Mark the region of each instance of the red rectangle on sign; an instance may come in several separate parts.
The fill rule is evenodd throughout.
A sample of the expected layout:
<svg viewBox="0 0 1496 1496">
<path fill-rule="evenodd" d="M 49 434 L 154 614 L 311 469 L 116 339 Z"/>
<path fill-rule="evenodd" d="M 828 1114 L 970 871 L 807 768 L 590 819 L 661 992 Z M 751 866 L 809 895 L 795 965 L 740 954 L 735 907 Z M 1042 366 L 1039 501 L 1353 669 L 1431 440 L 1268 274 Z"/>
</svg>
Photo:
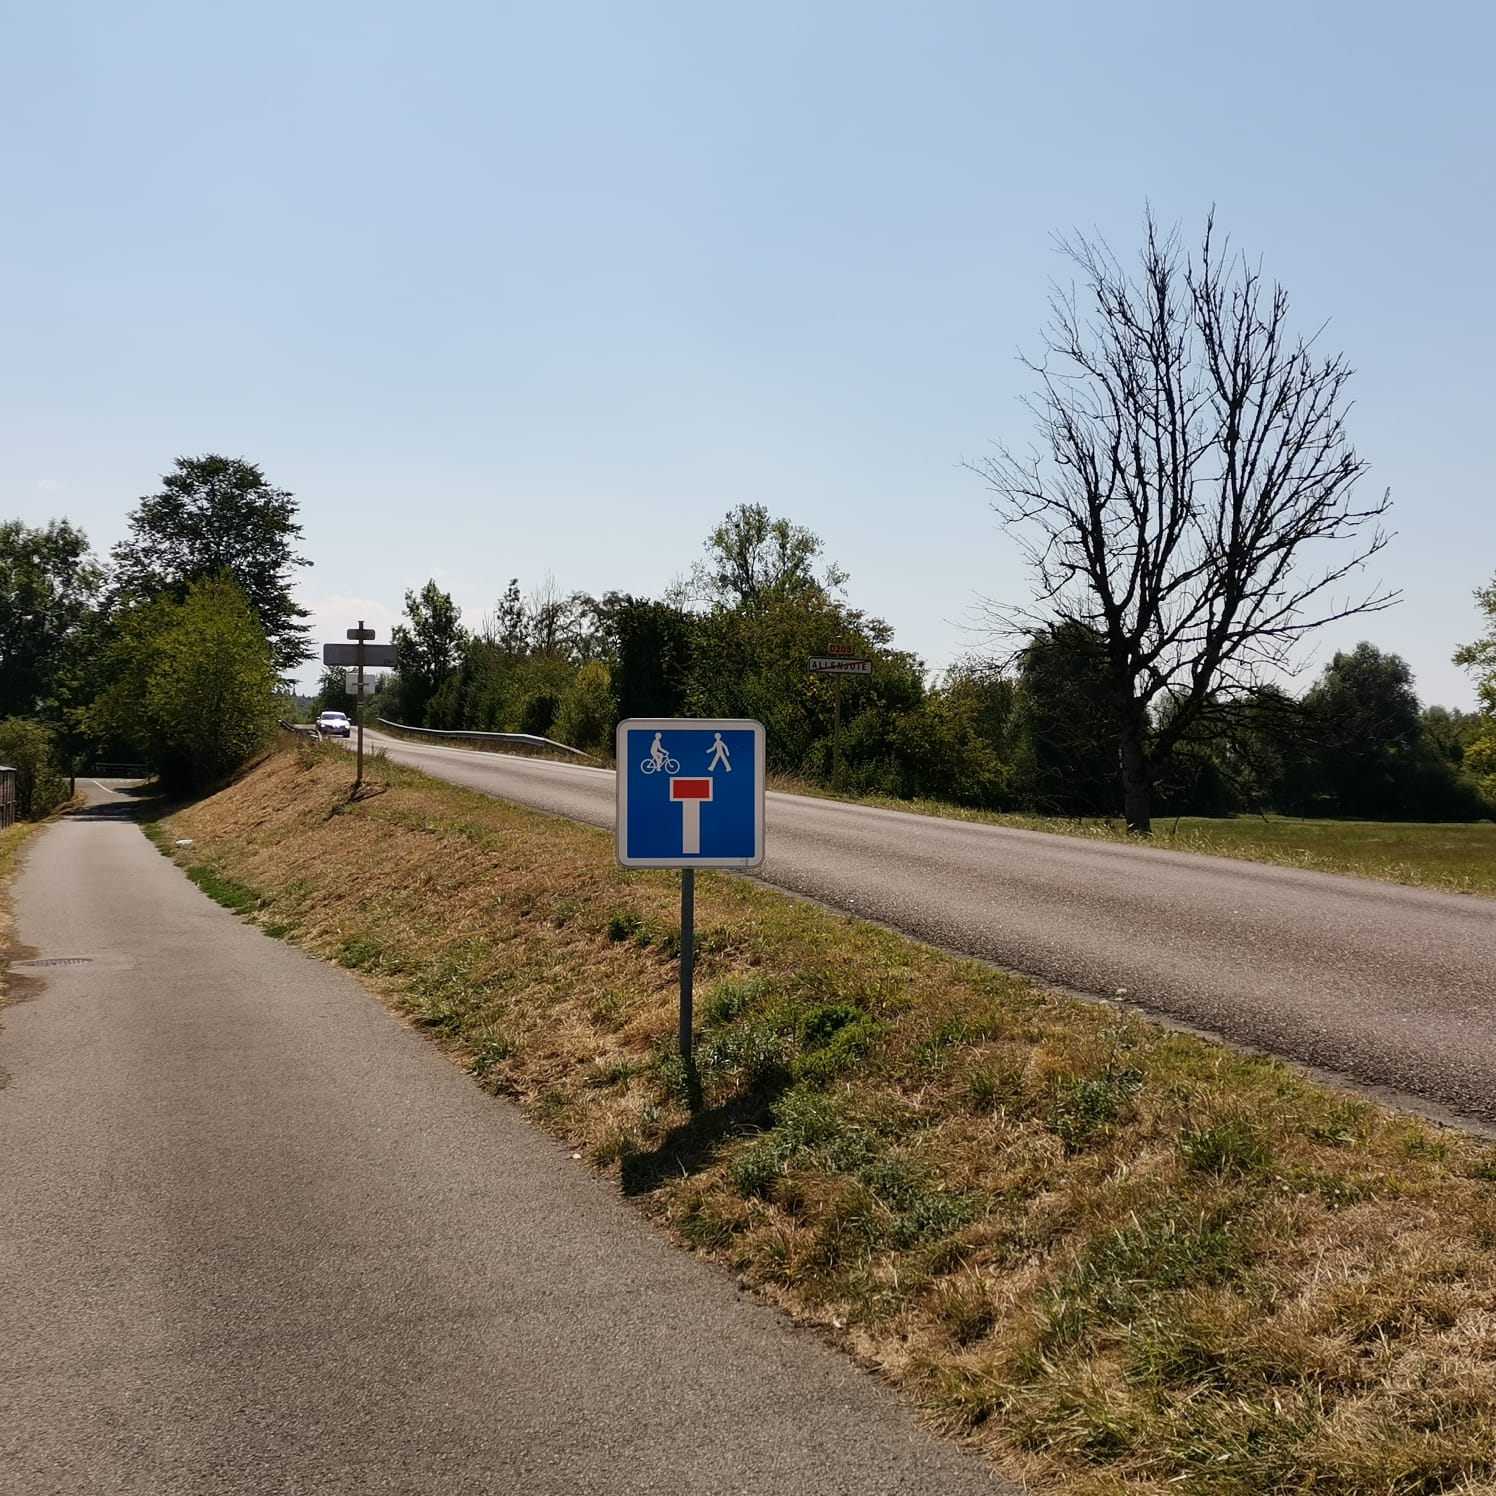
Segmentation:
<svg viewBox="0 0 1496 1496">
<path fill-rule="evenodd" d="M 712 780 L 708 777 L 701 778 L 671 778 L 670 783 L 670 796 L 672 801 L 712 801 Z"/>
</svg>

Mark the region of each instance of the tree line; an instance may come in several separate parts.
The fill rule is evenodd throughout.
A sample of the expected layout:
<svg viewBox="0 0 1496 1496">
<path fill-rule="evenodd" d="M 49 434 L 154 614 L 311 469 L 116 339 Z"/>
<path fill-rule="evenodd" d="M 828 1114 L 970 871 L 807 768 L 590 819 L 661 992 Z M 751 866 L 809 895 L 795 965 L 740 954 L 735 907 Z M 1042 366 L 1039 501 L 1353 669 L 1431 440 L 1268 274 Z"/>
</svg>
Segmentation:
<svg viewBox="0 0 1496 1496">
<path fill-rule="evenodd" d="M 630 716 L 748 716 L 765 722 L 771 771 L 827 787 L 833 780 L 833 692 L 842 692 L 840 789 L 856 794 L 943 800 L 984 809 L 1075 817 L 1116 816 L 1124 804 L 1123 767 L 1104 638 L 1074 619 L 1034 629 L 1015 654 L 969 657 L 932 682 L 919 659 L 896 646 L 890 625 L 853 607 L 843 595 L 847 577 L 834 565 L 815 570 L 823 546 L 814 534 L 756 505 L 744 505 L 712 530 L 692 574 L 663 598 L 560 592 L 552 579 L 527 596 L 513 579 L 490 613 L 469 630 L 452 598 L 432 581 L 405 596 L 405 622 L 395 631 L 402 666 L 380 699 L 379 713 L 411 727 L 539 734 L 607 758 L 617 721 Z M 1489 717 L 1420 704 L 1405 660 L 1364 643 L 1335 655 L 1301 696 L 1267 684 L 1230 701 L 1210 699 L 1155 765 L 1153 813 L 1167 815 L 1258 814 L 1428 820 L 1478 820 L 1496 809 Z M 872 662 L 872 674 L 835 679 L 809 674 L 807 661 L 836 645 Z M 325 700 L 343 706 L 341 672 L 328 673 Z"/>
<path fill-rule="evenodd" d="M 1481 709 L 1469 714 L 1420 704 L 1405 661 L 1366 642 L 1336 655 L 1299 695 L 1281 684 L 1302 671 L 1301 645 L 1325 624 L 1387 609 L 1399 594 L 1355 579 L 1385 548 L 1389 494 L 1361 495 L 1366 465 L 1348 440 L 1348 362 L 1294 331 L 1288 296 L 1207 222 L 1194 249 L 1147 217 L 1135 264 L 1125 265 L 1101 239 L 1057 239 L 1074 281 L 1053 288 L 1050 320 L 1030 368 L 1033 441 L 967 464 L 986 484 L 1004 536 L 1030 563 L 1031 598 L 989 604 L 1002 646 L 960 662 L 935 683 L 884 622 L 851 604 L 846 573 L 824 559 L 820 537 L 757 504 L 739 505 L 709 531 L 698 563 L 663 595 L 562 593 L 550 578 L 526 595 L 514 578 L 472 627 L 434 580 L 406 594 L 399 670 L 378 699 L 380 713 L 412 726 L 539 733 L 603 755 L 624 716 L 751 716 L 763 721 L 775 771 L 844 790 L 1055 815 L 1120 815 L 1141 835 L 1157 815 L 1255 813 L 1432 819 L 1483 818 L 1496 807 L 1496 581 L 1475 596 L 1487 632 L 1454 656 L 1476 677 Z M 295 501 L 243 458 L 182 458 L 130 515 L 130 533 L 101 564 L 68 521 L 0 527 L 0 756 L 18 761 L 32 807 L 55 799 L 59 768 L 85 751 L 146 755 L 172 787 L 201 788 L 235 771 L 289 706 L 285 677 L 308 655 L 306 613 L 293 601 L 300 532 Z M 836 645 L 871 661 L 871 674 L 837 681 L 808 674 L 806 660 Z M 318 704 L 351 708 L 340 671 L 321 679 Z"/>
<path fill-rule="evenodd" d="M 34 529 L 18 521 L 0 522 L 0 761 L 16 767 L 21 815 L 46 815 L 67 797 L 69 771 L 89 757 L 148 763 L 171 792 L 194 792 L 225 781 L 262 747 L 288 704 L 283 674 L 307 656 L 307 612 L 293 600 L 294 570 L 309 563 L 294 550 L 301 533 L 294 496 L 274 486 L 248 461 L 213 455 L 177 459 L 156 493 L 142 497 L 129 515 L 128 534 L 103 562 L 93 555 L 85 533 L 63 518 Z"/>
</svg>

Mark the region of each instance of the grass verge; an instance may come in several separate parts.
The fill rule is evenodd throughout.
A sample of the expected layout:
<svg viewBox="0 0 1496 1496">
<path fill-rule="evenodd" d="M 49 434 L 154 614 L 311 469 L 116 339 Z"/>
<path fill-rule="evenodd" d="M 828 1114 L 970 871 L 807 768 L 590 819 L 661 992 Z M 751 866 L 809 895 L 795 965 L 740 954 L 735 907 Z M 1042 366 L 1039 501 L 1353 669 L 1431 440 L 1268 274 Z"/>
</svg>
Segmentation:
<svg viewBox="0 0 1496 1496">
<path fill-rule="evenodd" d="M 14 948 L 15 927 L 9 896 L 9 890 L 22 850 L 31 837 L 44 828 L 47 822 L 17 822 L 0 831 L 0 1007 L 3 1007 L 11 991 L 12 984 L 7 972 L 6 959 Z"/>
<path fill-rule="evenodd" d="M 171 817 L 157 845 L 204 870 L 268 931 L 352 970 L 490 1090 L 513 1098 L 685 1244 L 894 1380 L 937 1426 L 975 1441 L 1008 1476 L 1069 1493 L 1423 1493 L 1490 1490 L 1496 1479 L 1496 1149 L 1308 1082 L 1286 1068 L 1077 1001 L 725 875 L 698 874 L 698 1069 L 688 1076 L 674 1050 L 678 893 L 672 875 L 616 868 L 609 837 L 375 761 L 364 794 L 351 801 L 347 758 L 337 749 L 287 748 L 228 791 Z"/>
</svg>

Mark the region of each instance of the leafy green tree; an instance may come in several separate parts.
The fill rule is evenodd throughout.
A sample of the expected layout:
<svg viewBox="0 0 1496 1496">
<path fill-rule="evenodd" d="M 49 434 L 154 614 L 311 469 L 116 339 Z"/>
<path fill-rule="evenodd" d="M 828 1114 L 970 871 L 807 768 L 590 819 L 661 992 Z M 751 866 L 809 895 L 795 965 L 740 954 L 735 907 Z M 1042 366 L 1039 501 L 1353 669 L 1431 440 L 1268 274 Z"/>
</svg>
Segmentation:
<svg viewBox="0 0 1496 1496">
<path fill-rule="evenodd" d="M 56 721 L 73 696 L 82 647 L 104 577 L 83 532 L 62 519 L 33 530 L 19 521 L 0 522 L 0 716 L 42 714 Z"/>
<path fill-rule="evenodd" d="M 1002 758 L 1011 757 L 1010 741 L 1017 698 L 1017 683 L 998 660 L 969 657 L 949 669 L 938 693 L 951 703 L 960 716 L 971 723 L 972 730 Z"/>
<path fill-rule="evenodd" d="M 1154 782 L 1155 806 L 1159 813 L 1173 815 L 1225 816 L 1237 809 L 1239 802 L 1231 771 L 1231 737 L 1215 717 L 1199 718 L 1191 734 L 1179 742 L 1170 756 L 1159 769 Z M 1159 710 L 1166 715 L 1171 704 L 1166 702 Z"/>
<path fill-rule="evenodd" d="M 227 571 L 249 603 L 271 645 L 276 670 L 287 675 L 307 656 L 310 626 L 302 622 L 309 614 L 292 598 L 293 569 L 312 564 L 294 551 L 302 533 L 292 493 L 269 484 L 258 465 L 209 453 L 197 458 L 178 458 L 156 494 L 142 497 L 129 519 L 130 537 L 113 548 L 116 590 L 140 603 L 165 594 L 181 602 L 193 584 Z"/>
<path fill-rule="evenodd" d="M 692 571 L 692 590 L 710 605 L 751 610 L 774 598 L 806 593 L 839 590 L 848 578 L 835 563 L 828 565 L 823 579 L 817 580 L 812 569 L 822 550 L 822 541 L 812 532 L 783 518 L 773 518 L 762 504 L 742 504 L 733 510 L 712 530 L 705 544 L 707 555 Z"/>
<path fill-rule="evenodd" d="M 1005 809 L 1011 805 L 1010 774 L 995 744 L 984 732 L 982 701 L 977 692 L 956 690 L 933 694 L 910 710 L 893 715 L 888 734 L 891 757 L 898 774 L 891 791 L 903 798 L 929 798 L 990 809 Z M 862 769 L 863 757 L 854 728 L 852 757 L 854 777 Z"/>
<path fill-rule="evenodd" d="M 682 715 L 689 689 L 693 644 L 693 620 L 684 611 L 667 603 L 614 594 L 608 601 L 609 626 L 616 641 L 617 664 L 612 676 L 618 718 Z"/>
<path fill-rule="evenodd" d="M 1463 766 L 1466 753 L 1481 737 L 1489 724 L 1482 714 L 1434 705 L 1423 708 L 1421 720 L 1422 733 L 1425 743 L 1444 760 L 1457 769 Z"/>
<path fill-rule="evenodd" d="M 569 746 L 590 752 L 611 751 L 613 733 L 616 723 L 611 677 L 607 666 L 601 660 L 587 660 L 579 666 L 570 685 L 561 697 L 552 735 Z"/>
<path fill-rule="evenodd" d="M 1037 630 L 1021 655 L 1013 726 L 1015 787 L 1026 807 L 1039 813 L 1073 816 L 1115 815 L 1120 801 L 1116 711 L 1104 641 L 1087 625 L 1069 621 Z"/>
<path fill-rule="evenodd" d="M 835 699 L 840 688 L 843 722 L 843 782 L 849 787 L 892 792 L 893 750 L 888 737 L 899 714 L 915 709 L 924 698 L 923 671 L 916 658 L 891 647 L 892 629 L 814 588 L 780 590 L 740 607 L 718 607 L 691 622 L 692 655 L 684 710 L 690 715 L 751 717 L 765 724 L 769 765 L 776 771 L 829 778 L 832 770 Z M 808 661 L 835 640 L 844 641 L 873 662 L 872 675 L 841 680 L 808 674 Z"/>
<path fill-rule="evenodd" d="M 1475 676 L 1477 693 L 1485 723 L 1483 729 L 1468 746 L 1464 755 L 1464 766 L 1476 777 L 1488 801 L 1496 806 L 1496 577 L 1490 585 L 1475 592 L 1476 601 L 1486 620 L 1486 631 L 1478 640 L 1459 648 L 1453 660 Z"/>
<path fill-rule="evenodd" d="M 523 608 L 523 630 L 530 654 L 551 656 L 577 665 L 587 659 L 599 657 L 597 634 L 597 602 L 586 592 L 560 593 L 553 574 L 547 574 L 541 586 L 532 593 Z M 501 618 L 508 618 L 508 595 L 500 607 Z"/>
<path fill-rule="evenodd" d="M 1496 728 L 1484 734 L 1473 743 L 1465 755 L 1464 766 L 1476 782 L 1486 802 L 1488 816 L 1496 805 Z"/>
<path fill-rule="evenodd" d="M 1360 818 L 1388 817 L 1406 814 L 1406 788 L 1420 738 L 1420 709 L 1407 662 L 1364 641 L 1350 652 L 1337 652 L 1302 700 L 1307 714 L 1307 751 L 1298 782 L 1290 787 L 1292 813 L 1342 815 Z"/>
<path fill-rule="evenodd" d="M 0 721 L 0 763 L 16 770 L 16 814 L 22 820 L 41 820 L 69 799 L 69 783 L 58 762 L 58 744 L 55 734 L 45 723 L 29 718 L 13 717 Z"/>
<path fill-rule="evenodd" d="M 460 611 L 450 595 L 440 590 L 433 578 L 418 592 L 405 592 L 405 614 L 410 623 L 396 626 L 392 633 L 399 662 L 394 698 L 400 720 L 414 726 L 427 725 L 428 706 L 461 662 L 466 633 L 460 622 Z"/>
<path fill-rule="evenodd" d="M 355 704 L 354 699 L 347 691 L 347 676 L 344 667 L 330 666 L 322 670 L 313 702 L 313 716 L 329 710 L 351 713 Z"/>
<path fill-rule="evenodd" d="M 1478 697 L 1485 713 L 1496 719 L 1496 576 L 1492 582 L 1475 593 L 1476 603 L 1486 619 L 1486 631 L 1479 639 L 1458 649 L 1453 657 L 1455 663 L 1470 671 L 1475 678 Z"/>
<path fill-rule="evenodd" d="M 481 632 L 484 642 L 496 648 L 501 655 L 511 661 L 525 657 L 529 653 L 530 637 L 529 615 L 517 578 L 511 578 L 504 592 L 497 601 L 493 614 L 486 618 Z"/>
<path fill-rule="evenodd" d="M 1011 628 L 1054 622 L 1086 628 L 1100 643 L 1120 766 L 1119 802 L 1131 832 L 1149 834 L 1154 778 L 1173 752 L 1221 702 L 1247 693 L 1292 658 L 1296 643 L 1325 622 L 1387 607 L 1397 595 L 1379 590 L 1341 600 L 1338 586 L 1386 545 L 1379 522 L 1391 499 L 1360 497 L 1355 486 L 1367 467 L 1351 447 L 1345 427 L 1349 365 L 1290 330 L 1288 294 L 1224 244 L 1208 219 L 1199 253 L 1189 254 L 1150 219 L 1136 272 L 1124 267 L 1105 243 L 1081 238 L 1060 241 L 1082 283 L 1080 290 L 1056 290 L 1043 352 L 1029 364 L 1039 386 L 1032 408 L 1041 433 L 1037 453 L 1006 448 L 974 468 L 988 481 L 1005 528 L 1020 538 L 1034 574 L 1037 604 L 1000 611 Z"/>
<path fill-rule="evenodd" d="M 1288 778 L 1283 808 L 1295 813 L 1345 816 L 1366 819 L 1459 820 L 1476 819 L 1486 812 L 1476 782 L 1461 771 L 1428 734 L 1406 661 L 1363 641 L 1353 651 L 1337 653 L 1303 699 L 1305 730 Z"/>
<path fill-rule="evenodd" d="M 181 603 L 164 593 L 151 602 L 127 607 L 119 618 L 109 654 L 111 685 L 85 712 L 85 724 L 97 741 L 126 743 L 147 756 L 168 789 L 194 792 L 227 780 L 264 746 L 277 721 L 279 683 L 272 648 L 254 610 L 228 572 L 190 584 Z"/>
</svg>

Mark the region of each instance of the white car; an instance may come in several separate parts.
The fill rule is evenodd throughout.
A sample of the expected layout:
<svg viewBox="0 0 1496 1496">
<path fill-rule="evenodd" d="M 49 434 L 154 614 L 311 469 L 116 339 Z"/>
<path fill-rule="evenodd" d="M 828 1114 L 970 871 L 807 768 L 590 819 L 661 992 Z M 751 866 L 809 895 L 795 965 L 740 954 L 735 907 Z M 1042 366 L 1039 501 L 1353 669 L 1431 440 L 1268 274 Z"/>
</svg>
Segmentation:
<svg viewBox="0 0 1496 1496">
<path fill-rule="evenodd" d="M 340 711 L 323 711 L 316 720 L 317 731 L 323 735 L 331 735 L 347 737 L 351 735 L 351 724 L 346 714 Z"/>
</svg>

